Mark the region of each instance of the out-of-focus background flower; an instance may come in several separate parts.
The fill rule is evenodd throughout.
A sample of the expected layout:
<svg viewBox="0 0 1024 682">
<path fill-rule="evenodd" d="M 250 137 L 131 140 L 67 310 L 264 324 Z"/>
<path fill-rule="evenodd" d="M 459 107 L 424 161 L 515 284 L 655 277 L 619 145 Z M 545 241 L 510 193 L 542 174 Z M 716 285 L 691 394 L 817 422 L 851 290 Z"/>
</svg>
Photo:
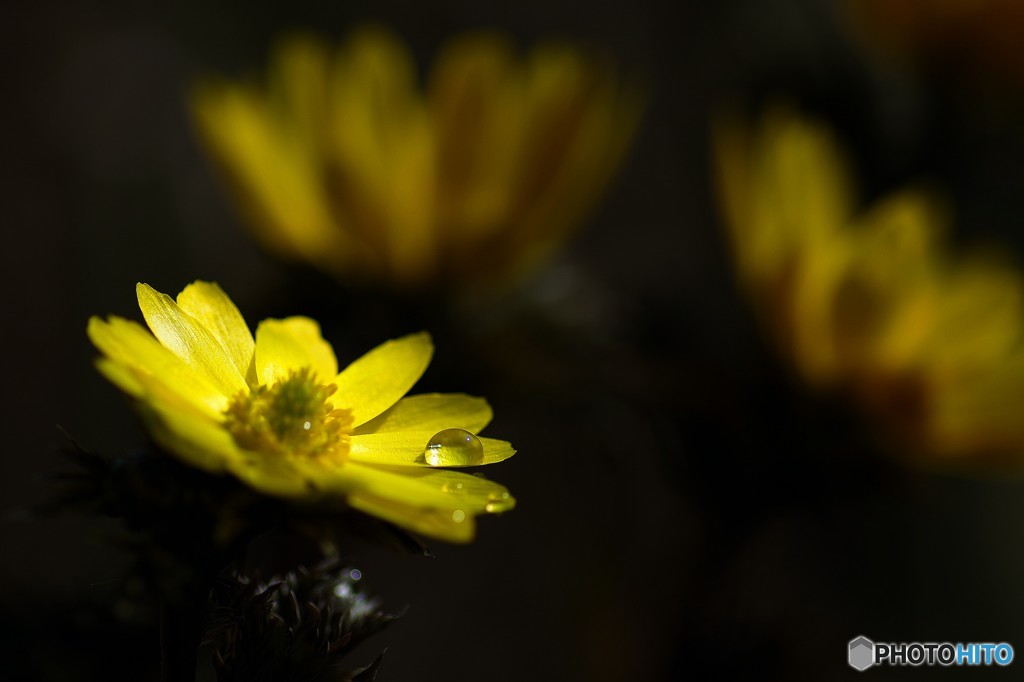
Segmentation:
<svg viewBox="0 0 1024 682">
<path fill-rule="evenodd" d="M 808 390 L 844 398 L 852 410 L 863 411 L 882 448 L 936 470 L 980 470 L 991 465 L 1010 473 L 1021 470 L 1024 438 L 1017 406 L 1024 392 L 1024 279 L 1014 266 L 992 253 L 958 253 L 945 242 L 949 219 L 940 198 L 920 188 L 902 189 L 863 207 L 842 148 L 824 127 L 782 108 L 771 106 L 761 122 L 747 130 L 735 122 L 718 124 L 716 153 L 720 195 L 739 281 L 772 343 Z"/>
<path fill-rule="evenodd" d="M 380 26 L 359 27 L 338 47 L 312 35 L 287 35 L 278 40 L 263 88 L 209 76 L 198 82 L 191 100 L 197 129 L 222 168 L 245 216 L 262 242 L 282 256 L 306 262 L 350 283 L 366 281 L 389 290 L 423 291 L 486 288 L 534 269 L 565 241 L 607 185 L 634 133 L 642 104 L 636 88 L 622 83 L 606 60 L 560 43 L 541 44 L 521 56 L 501 33 L 478 31 L 448 40 L 418 85 L 415 62 L 399 38 Z"/>
<path fill-rule="evenodd" d="M 46 0 L 14 9 L 0 30 L 5 84 L 4 268 L 5 446 L 0 462 L 3 509 L 0 597 L 4 659 L 21 679 L 147 679 L 157 663 L 153 633 L 125 626 L 142 617 L 117 598 L 128 562 L 116 546 L 118 524 L 75 518 L 33 519 L 21 511 L 51 495 L 61 426 L 93 450 L 128 452 L 143 438 L 122 398 L 94 371 L 84 325 L 90 314 L 134 310 L 131 284 L 140 280 L 173 292 L 196 277 L 219 281 L 249 320 L 295 313 L 315 317 L 344 364 L 384 339 L 425 328 L 433 333 L 438 354 L 417 390 L 462 390 L 487 397 L 497 415 L 490 428 L 519 449 L 500 475 L 520 503 L 514 513 L 481 521 L 476 543 L 462 548 L 435 543 L 432 561 L 358 544 L 343 549 L 388 610 L 411 609 L 354 656 L 366 665 L 387 645 L 378 680 L 665 679 L 673 678 L 844 679 L 846 642 L 858 634 L 889 641 L 1023 641 L 1023 553 L 1009 529 L 1024 513 L 1024 484 L 1001 474 L 951 476 L 909 466 L 879 445 L 856 406 L 804 380 L 766 332 L 762 317 L 739 285 L 714 183 L 712 125 L 724 111 L 750 122 L 779 98 L 826 127 L 846 151 L 857 212 L 909 186 L 926 186 L 941 198 L 948 220 L 943 247 L 953 256 L 980 248 L 997 253 L 1009 269 L 1024 263 L 1024 100 L 1014 54 L 987 38 L 1021 22 L 1008 3 L 987 2 L 996 18 L 947 23 L 906 1 L 899 15 L 852 0 L 672 2 L 360 3 L 296 2 L 278 5 L 180 3 L 157 9 L 122 2 L 80 3 Z M 278 260 L 246 231 L 189 118 L 188 99 L 196 80 L 211 74 L 258 83 L 280 38 L 291 30 L 310 31 L 335 44 L 368 20 L 388 27 L 409 46 L 420 85 L 448 40 L 469 29 L 496 29 L 522 54 L 551 39 L 599 54 L 647 92 L 646 108 L 617 172 L 574 234 L 550 259 L 496 301 L 471 306 L 390 296 L 375 288 L 347 289 L 317 270 Z"/>
</svg>

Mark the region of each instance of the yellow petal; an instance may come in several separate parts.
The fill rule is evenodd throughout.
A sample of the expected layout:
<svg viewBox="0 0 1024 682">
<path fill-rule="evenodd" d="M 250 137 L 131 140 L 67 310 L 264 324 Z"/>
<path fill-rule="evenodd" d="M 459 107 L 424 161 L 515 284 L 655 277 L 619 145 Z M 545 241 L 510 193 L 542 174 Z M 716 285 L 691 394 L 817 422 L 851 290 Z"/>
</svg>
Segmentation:
<svg viewBox="0 0 1024 682">
<path fill-rule="evenodd" d="M 350 266 L 356 254 L 353 241 L 347 233 L 339 229 L 331 213 L 326 187 L 318 178 L 323 166 L 319 151 L 324 145 L 319 142 L 312 144 L 300 122 L 291 120 L 291 116 L 305 116 L 299 110 L 307 107 L 294 103 L 293 112 L 272 107 L 266 96 L 246 86 L 234 86 L 215 81 L 206 81 L 195 88 L 190 101 L 193 119 L 211 153 L 216 156 L 229 176 L 241 209 L 267 245 L 290 256 L 301 256 L 328 268 Z"/>
<path fill-rule="evenodd" d="M 416 88 L 416 65 L 413 56 L 394 36 L 379 28 L 366 28 L 354 34 L 338 53 L 330 89 L 334 109 L 337 113 L 333 138 L 336 145 L 334 152 L 338 160 L 355 169 L 368 179 L 381 180 L 387 176 L 401 141 L 396 135 L 408 123 L 410 115 L 421 106 Z M 379 191 L 383 187 L 371 187 Z"/>
<path fill-rule="evenodd" d="M 549 255 L 567 236 L 608 183 L 626 148 L 639 117 L 641 104 L 619 87 L 613 73 L 598 62 L 564 46 L 546 45 L 535 49 L 529 58 L 523 109 L 518 115 L 527 123 L 520 143 L 523 149 L 517 167 L 516 195 L 513 199 L 515 230 L 504 230 L 490 246 L 496 251 L 522 254 L 513 266 L 521 271 Z M 507 265 L 496 262 L 491 268 Z M 487 142 L 482 147 L 497 146 Z"/>
<path fill-rule="evenodd" d="M 839 230 L 852 216 L 853 190 L 840 149 L 827 130 L 802 120 L 786 109 L 778 109 L 765 116 L 757 135 L 747 135 L 734 123 L 723 123 L 716 131 L 716 151 L 720 202 L 730 235 L 741 278 L 763 297 L 765 285 L 777 285 L 777 278 L 784 276 L 790 260 L 801 250 L 820 248 L 823 239 Z M 816 191 L 808 193 L 807 187 L 814 187 Z"/>
<path fill-rule="evenodd" d="M 141 402 L 149 402 L 159 399 L 165 404 L 172 405 L 178 410 L 192 413 L 214 423 L 220 423 L 221 414 L 205 405 L 195 403 L 179 393 L 175 388 L 164 383 L 162 379 L 129 366 L 106 358 L 99 358 L 96 362 L 97 371 L 130 396 Z"/>
<path fill-rule="evenodd" d="M 429 363 L 433 352 L 433 345 L 429 335 L 425 331 L 386 342 L 375 348 L 352 363 L 339 374 L 334 382 L 339 387 L 332 399 L 333 406 L 351 410 L 354 419 L 353 425 L 358 426 L 377 416 L 398 402 L 412 387 L 422 375 Z"/>
<path fill-rule="evenodd" d="M 759 184 L 755 189 L 766 217 L 774 219 L 773 228 L 798 239 L 805 240 L 833 232 L 852 217 L 853 183 L 847 171 L 848 165 L 837 142 L 827 129 L 796 117 L 785 111 L 777 111 L 766 118 L 758 151 L 760 155 L 754 159 Z M 809 186 L 815 187 L 814 193 L 806 191 Z"/>
<path fill-rule="evenodd" d="M 445 470 L 361 466 L 353 463 L 345 466 L 345 473 L 351 476 L 350 480 L 358 479 L 359 487 L 347 495 L 351 506 L 416 532 L 454 542 L 466 542 L 472 539 L 474 530 L 473 520 L 475 515 L 483 513 L 496 513 L 513 509 L 515 501 L 504 486 L 479 477 Z"/>
<path fill-rule="evenodd" d="M 255 358 L 257 376 L 261 384 L 268 385 L 285 378 L 291 373 L 304 368 L 312 368 L 320 382 L 329 383 L 337 374 L 337 362 L 332 347 L 322 338 L 319 325 L 313 320 L 305 317 L 291 317 L 282 320 L 270 319 L 262 321 L 257 328 Z"/>
<path fill-rule="evenodd" d="M 202 409 L 182 396 L 177 390 L 158 377 L 102 357 L 97 363 L 98 369 L 114 383 L 138 399 L 137 406 L 154 440 L 166 450 L 191 465 L 209 472 L 218 473 L 226 470 L 241 454 L 232 437 L 222 428 L 220 414 Z"/>
<path fill-rule="evenodd" d="M 177 405 L 167 403 L 151 394 L 140 406 L 140 412 L 147 423 L 148 430 L 158 444 L 191 465 L 212 473 L 224 472 L 235 465 L 242 455 L 231 435 L 216 422 L 192 410 L 182 409 Z"/>
<path fill-rule="evenodd" d="M 424 509 L 399 503 L 389 499 L 379 497 L 366 493 L 356 493 L 347 498 L 350 506 L 363 512 L 390 522 L 408 530 L 430 537 L 456 543 L 469 543 L 475 535 L 475 520 L 473 516 L 459 510 L 446 510 Z"/>
<path fill-rule="evenodd" d="M 426 467 L 423 456 L 428 443 L 437 431 L 408 431 L 406 432 L 390 432 L 355 435 L 351 436 L 351 445 L 350 456 L 352 460 L 366 463 L 403 466 Z M 516 453 L 509 442 L 487 438 L 479 438 L 483 448 L 483 461 L 472 466 L 488 464 L 503 461 Z"/>
<path fill-rule="evenodd" d="M 452 237 L 456 246 L 461 239 L 483 238 L 507 225 L 507 214 L 514 209 L 516 182 L 521 173 L 525 150 L 524 135 L 527 126 L 523 97 L 524 79 L 510 44 L 499 35 L 482 33 L 469 35 L 446 45 L 432 67 L 429 88 L 429 101 L 438 143 L 438 221 Z"/>
<path fill-rule="evenodd" d="M 114 363 L 158 378 L 183 398 L 212 415 L 220 414 L 227 407 L 228 397 L 195 369 L 158 342 L 154 337 L 137 323 L 112 316 L 108 322 L 94 316 L 89 322 L 87 332 L 93 343 Z M 108 378 L 125 391 L 139 398 L 138 380 L 102 362 L 100 368 Z"/>
<path fill-rule="evenodd" d="M 233 475 L 250 487 L 265 494 L 280 497 L 299 499 L 319 496 L 321 490 L 316 484 L 316 477 L 310 474 L 292 460 L 243 451 L 238 458 L 229 463 L 230 470 Z"/>
<path fill-rule="evenodd" d="M 326 465 L 314 463 L 309 460 L 293 460 L 291 464 L 320 490 L 342 494 L 362 492 L 423 508 L 461 509 L 468 513 L 482 513 L 490 503 L 506 500 L 507 489 L 482 477 L 440 469 L 374 465 L 351 460 L 341 465 Z M 455 484 L 464 483 L 461 489 Z"/>
<path fill-rule="evenodd" d="M 485 399 L 461 394 L 440 394 L 435 393 L 404 397 L 388 410 L 354 430 L 353 434 L 360 434 L 402 431 L 430 431 L 435 432 L 448 428 L 461 428 L 476 434 L 489 423 L 493 415 L 492 410 Z"/>
<path fill-rule="evenodd" d="M 239 373 L 250 383 L 254 383 L 254 369 L 253 365 L 254 345 L 253 336 L 240 312 L 228 296 L 216 283 L 196 281 L 185 288 L 177 297 L 177 303 L 183 311 L 201 323 L 217 340 L 226 351 Z"/>
<path fill-rule="evenodd" d="M 373 466 L 376 471 L 397 475 L 424 487 L 441 492 L 445 495 L 444 508 L 459 509 L 468 514 L 499 513 L 512 510 L 517 502 L 505 486 L 478 475 L 473 475 L 446 469 Z M 402 502 L 408 504 L 417 504 L 416 498 L 404 498 Z M 423 506 L 437 506 L 424 499 Z"/>
<path fill-rule="evenodd" d="M 315 159 L 324 153 L 324 132 L 328 119 L 328 113 L 331 49 L 324 41 L 312 35 L 304 34 L 295 34 L 286 37 L 276 45 L 270 70 L 268 86 L 268 104 L 272 106 L 282 133 L 294 136 L 296 142 Z"/>
<path fill-rule="evenodd" d="M 943 293 L 936 310 L 936 322 L 927 346 L 920 352 L 936 366 L 955 364 L 963 368 L 988 367 L 1006 365 L 1005 357 L 1019 347 L 1022 323 L 1020 312 L 1024 301 L 1024 283 L 1017 272 L 992 262 L 965 262 L 949 274 L 944 282 Z"/>
<path fill-rule="evenodd" d="M 340 171 L 332 178 L 339 194 L 351 198 L 341 207 L 346 217 L 345 224 L 371 247 L 376 265 L 401 284 L 415 283 L 435 270 L 434 177 L 436 170 L 434 137 L 430 119 L 416 87 L 416 65 L 413 57 L 395 37 L 380 29 L 368 28 L 354 34 L 338 54 L 331 88 L 334 123 L 331 133 L 331 155 Z"/>
<path fill-rule="evenodd" d="M 295 466 L 304 468 L 307 477 L 316 481 L 316 485 L 323 490 L 345 495 L 357 492 L 364 492 L 424 507 L 446 507 L 452 499 L 445 492 L 434 487 L 421 485 L 412 477 L 399 474 L 384 468 L 351 461 L 338 465 L 319 465 L 298 461 Z"/>
<path fill-rule="evenodd" d="M 244 377 L 235 367 L 227 353 L 211 332 L 195 319 L 182 311 L 174 300 L 165 294 L 156 291 L 147 284 L 139 283 L 136 288 L 140 307 L 150 328 L 162 344 L 208 379 L 227 396 L 233 396 L 239 392 L 249 390 Z"/>
<path fill-rule="evenodd" d="M 96 360 L 95 364 L 98 371 L 113 384 L 129 395 L 135 398 L 142 398 L 145 394 L 145 390 L 136 375 L 136 371 L 125 365 L 102 356 Z"/>
</svg>

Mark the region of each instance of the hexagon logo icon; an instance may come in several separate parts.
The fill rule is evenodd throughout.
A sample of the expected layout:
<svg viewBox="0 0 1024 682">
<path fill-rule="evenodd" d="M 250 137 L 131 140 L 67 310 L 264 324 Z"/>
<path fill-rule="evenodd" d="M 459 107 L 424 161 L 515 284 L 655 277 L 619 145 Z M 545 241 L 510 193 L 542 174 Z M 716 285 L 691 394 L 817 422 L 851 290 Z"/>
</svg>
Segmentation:
<svg viewBox="0 0 1024 682">
<path fill-rule="evenodd" d="M 848 655 L 848 662 L 851 667 L 859 671 L 863 671 L 870 667 L 874 664 L 874 643 L 870 640 L 863 636 L 859 636 L 849 642 Z"/>
</svg>

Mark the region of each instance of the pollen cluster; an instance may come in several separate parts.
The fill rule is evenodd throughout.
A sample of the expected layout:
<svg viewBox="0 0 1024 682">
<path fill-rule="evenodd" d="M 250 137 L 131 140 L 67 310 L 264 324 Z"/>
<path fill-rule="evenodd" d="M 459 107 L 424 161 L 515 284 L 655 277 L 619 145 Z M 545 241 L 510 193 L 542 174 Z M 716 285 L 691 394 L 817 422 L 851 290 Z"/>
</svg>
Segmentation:
<svg viewBox="0 0 1024 682">
<path fill-rule="evenodd" d="M 337 389 L 335 384 L 318 384 L 311 368 L 302 368 L 270 386 L 262 385 L 248 392 L 239 392 L 226 409 L 224 425 L 241 447 L 247 450 L 283 456 L 296 456 L 314 458 L 344 459 L 349 449 L 349 432 L 352 422 L 350 410 L 335 409 L 328 399 Z"/>
</svg>

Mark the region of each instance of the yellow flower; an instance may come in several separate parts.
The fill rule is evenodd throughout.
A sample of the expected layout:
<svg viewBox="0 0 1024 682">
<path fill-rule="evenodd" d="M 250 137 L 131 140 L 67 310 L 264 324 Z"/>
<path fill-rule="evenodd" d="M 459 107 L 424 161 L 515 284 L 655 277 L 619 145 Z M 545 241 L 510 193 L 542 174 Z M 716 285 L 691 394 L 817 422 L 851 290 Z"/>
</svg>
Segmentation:
<svg viewBox="0 0 1024 682">
<path fill-rule="evenodd" d="M 931 466 L 959 468 L 965 464 L 1020 465 L 1024 452 L 1024 423 L 1018 410 L 1024 395 L 1024 277 L 991 255 L 952 256 L 941 240 L 947 218 L 936 200 L 920 190 L 902 190 L 861 211 L 839 147 L 825 129 L 783 111 L 774 111 L 753 135 L 737 126 L 722 126 L 717 142 L 720 197 L 740 282 L 772 337 L 805 382 L 816 389 L 847 394 L 883 427 L 891 440 Z"/>
<path fill-rule="evenodd" d="M 235 305 L 215 283 L 196 282 L 186 287 L 175 300 L 143 283 L 137 285 L 138 302 L 152 335 L 136 322 L 116 317 L 90 319 L 87 335 L 104 355 L 96 361 L 100 372 L 135 400 L 153 437 L 164 448 L 191 465 L 213 473 L 230 473 L 262 494 L 318 503 L 337 501 L 419 533 L 459 543 L 473 539 L 475 515 L 511 510 L 515 503 L 506 488 L 483 478 L 430 465 L 463 466 L 499 462 L 515 454 L 508 442 L 475 436 L 490 420 L 493 413 L 485 400 L 461 394 L 405 395 L 426 369 L 434 349 L 427 333 L 414 334 L 382 344 L 339 372 L 336 357 L 315 321 L 304 317 L 265 320 L 258 325 L 255 339 Z"/>
<path fill-rule="evenodd" d="M 417 87 L 415 62 L 405 48 L 387 31 L 368 28 L 358 31 L 336 52 L 315 37 L 294 36 L 280 44 L 273 57 L 266 88 L 208 78 L 194 89 L 191 102 L 194 119 L 208 147 L 230 178 L 237 201 L 264 244 L 286 256 L 311 263 L 339 277 L 375 280 L 397 288 L 507 280 L 537 264 L 562 243 L 607 184 L 624 153 L 639 118 L 639 97 L 625 90 L 608 66 L 561 45 L 542 45 L 520 60 L 508 42 L 493 34 L 470 34 L 447 45 L 433 66 L 425 93 Z"/>
</svg>

